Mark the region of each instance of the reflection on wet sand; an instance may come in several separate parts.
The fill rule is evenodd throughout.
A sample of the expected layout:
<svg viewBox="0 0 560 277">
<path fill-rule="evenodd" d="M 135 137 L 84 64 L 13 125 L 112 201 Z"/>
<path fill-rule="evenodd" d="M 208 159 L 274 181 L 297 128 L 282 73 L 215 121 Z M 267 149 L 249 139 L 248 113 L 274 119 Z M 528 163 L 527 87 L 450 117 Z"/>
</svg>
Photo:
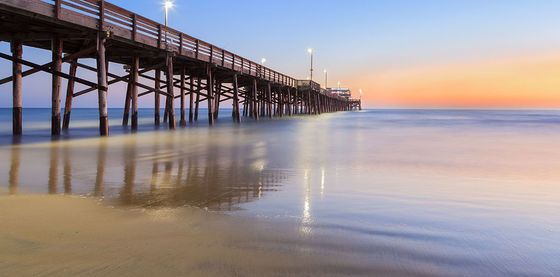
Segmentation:
<svg viewBox="0 0 560 277">
<path fill-rule="evenodd" d="M 11 149 L 11 157 L 10 161 L 11 161 L 9 173 L 9 178 L 8 182 L 9 186 L 9 194 L 16 194 L 19 183 L 20 158 L 21 152 L 20 148 L 18 145 L 14 145 Z"/>
<path fill-rule="evenodd" d="M 232 147 L 208 144 L 198 151 L 190 151 L 182 149 L 182 145 L 173 140 L 161 139 L 159 135 L 149 135 L 140 139 L 134 136 L 120 138 L 116 143 L 114 138 L 100 139 L 87 143 L 87 150 L 83 144 L 70 141 L 49 142 L 45 159 L 48 164 L 47 189 L 49 194 L 60 194 L 59 181 L 63 182 L 64 194 L 94 195 L 114 204 L 124 206 L 151 207 L 170 207 L 193 206 L 207 208 L 213 210 L 234 210 L 239 208 L 239 204 L 250 202 L 263 196 L 265 192 L 275 191 L 280 184 L 288 175 L 283 171 L 265 169 L 261 153 L 266 145 Z M 36 159 L 38 155 L 36 149 L 27 152 L 23 144 L 25 154 L 21 155 L 22 147 L 15 146 L 11 147 L 11 162 L 9 176 L 9 193 L 16 194 L 18 190 L 20 165 L 27 155 L 31 159 Z M 96 170 L 84 180 L 85 171 L 90 169 Z M 81 172 L 74 175 L 76 170 Z M 88 151 L 95 154 L 89 155 Z"/>
</svg>

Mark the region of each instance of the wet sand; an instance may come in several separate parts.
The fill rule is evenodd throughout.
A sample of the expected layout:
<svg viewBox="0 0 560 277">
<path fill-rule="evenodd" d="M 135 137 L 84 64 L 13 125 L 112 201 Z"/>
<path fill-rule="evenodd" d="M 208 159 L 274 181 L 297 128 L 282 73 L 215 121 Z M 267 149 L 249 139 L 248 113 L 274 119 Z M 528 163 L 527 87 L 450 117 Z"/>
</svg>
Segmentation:
<svg viewBox="0 0 560 277">
<path fill-rule="evenodd" d="M 149 210 L 112 208 L 101 204 L 98 200 L 67 196 L 2 196 L 0 203 L 0 276 L 184 276 L 252 276 L 275 275 L 320 275 L 367 274 L 370 269 L 361 270 L 343 257 L 322 256 L 293 248 L 298 243 L 285 241 L 289 247 L 279 247 L 287 237 L 286 229 L 279 226 L 273 229 L 259 225 L 249 219 L 235 218 L 194 208 Z"/>
</svg>

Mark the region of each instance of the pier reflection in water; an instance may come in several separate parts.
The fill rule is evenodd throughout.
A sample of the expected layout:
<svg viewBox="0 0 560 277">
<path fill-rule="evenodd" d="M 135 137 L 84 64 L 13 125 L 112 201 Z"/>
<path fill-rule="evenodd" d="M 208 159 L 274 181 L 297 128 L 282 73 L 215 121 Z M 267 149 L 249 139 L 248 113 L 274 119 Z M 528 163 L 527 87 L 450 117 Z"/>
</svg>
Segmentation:
<svg viewBox="0 0 560 277">
<path fill-rule="evenodd" d="M 44 143 L 22 144 L 3 147 L 1 151 L 9 153 L 8 194 L 38 193 L 59 194 L 69 194 L 99 197 L 114 205 L 145 207 L 170 207 L 193 206 L 217 210 L 234 210 L 239 208 L 239 204 L 249 202 L 264 196 L 268 192 L 275 191 L 289 175 L 286 171 L 265 168 L 267 148 L 266 142 L 246 140 L 241 133 L 231 139 L 220 139 L 223 131 L 194 130 L 189 133 L 179 131 L 173 134 L 153 132 L 130 136 L 125 135 L 99 139 L 62 140 Z"/>
</svg>

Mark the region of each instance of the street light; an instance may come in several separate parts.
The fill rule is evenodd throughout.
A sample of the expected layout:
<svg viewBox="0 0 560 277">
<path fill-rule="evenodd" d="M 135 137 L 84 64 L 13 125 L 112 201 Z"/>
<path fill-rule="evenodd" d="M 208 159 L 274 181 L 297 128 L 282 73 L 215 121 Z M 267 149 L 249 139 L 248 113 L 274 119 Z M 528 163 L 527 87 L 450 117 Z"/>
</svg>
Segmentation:
<svg viewBox="0 0 560 277">
<path fill-rule="evenodd" d="M 173 8 L 174 6 L 174 2 L 171 0 L 165 0 L 164 4 L 165 16 L 165 39 L 166 47 L 167 49 L 168 39 L 168 33 L 167 29 L 168 25 L 168 18 L 169 10 Z"/>
<path fill-rule="evenodd" d="M 360 101 L 362 98 L 363 90 L 360 88 L 359 90 L 360 96 Z"/>
<path fill-rule="evenodd" d="M 261 65 L 264 65 L 266 62 L 267 61 L 266 58 L 262 58 L 261 61 Z"/>
<path fill-rule="evenodd" d="M 328 72 L 325 68 L 324 71 L 323 71 L 325 75 L 325 89 L 329 88 L 328 87 Z"/>
<path fill-rule="evenodd" d="M 313 52 L 314 52 L 313 48 L 308 48 L 307 50 L 310 55 L 311 60 L 310 69 L 310 81 L 314 80 L 313 79 Z"/>
<path fill-rule="evenodd" d="M 337 83 L 338 90 L 340 90 L 341 83 L 339 80 Z"/>
</svg>

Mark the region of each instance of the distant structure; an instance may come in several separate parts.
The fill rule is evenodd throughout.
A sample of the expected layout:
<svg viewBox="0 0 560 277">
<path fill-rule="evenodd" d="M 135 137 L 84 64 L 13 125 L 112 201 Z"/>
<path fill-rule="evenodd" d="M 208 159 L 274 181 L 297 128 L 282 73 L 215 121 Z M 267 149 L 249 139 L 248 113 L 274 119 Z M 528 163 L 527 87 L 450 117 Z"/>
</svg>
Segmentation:
<svg viewBox="0 0 560 277">
<path fill-rule="evenodd" d="M 348 88 L 343 88 L 340 87 L 336 88 L 326 88 L 326 90 L 327 92 L 347 99 L 351 99 L 352 94 L 350 89 Z"/>
</svg>

